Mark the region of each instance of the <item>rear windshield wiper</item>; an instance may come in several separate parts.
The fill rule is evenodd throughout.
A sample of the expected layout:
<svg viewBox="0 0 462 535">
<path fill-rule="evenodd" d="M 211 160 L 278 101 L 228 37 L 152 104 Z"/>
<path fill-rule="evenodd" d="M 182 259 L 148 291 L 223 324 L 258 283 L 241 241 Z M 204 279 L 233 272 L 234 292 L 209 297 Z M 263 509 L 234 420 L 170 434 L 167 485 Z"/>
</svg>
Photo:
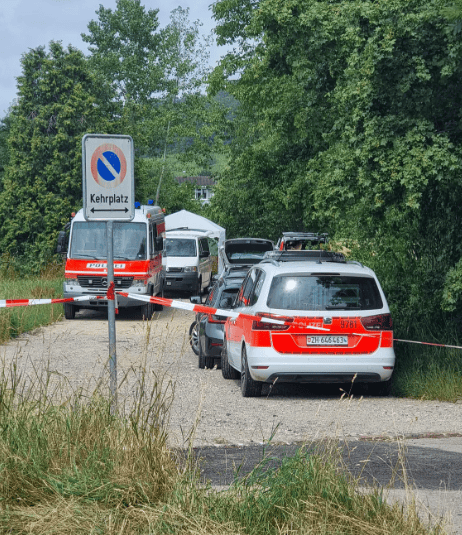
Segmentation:
<svg viewBox="0 0 462 535">
<path fill-rule="evenodd" d="M 328 305 L 324 308 L 327 310 L 357 310 L 361 308 L 360 306 L 354 306 L 334 305 Z"/>
</svg>

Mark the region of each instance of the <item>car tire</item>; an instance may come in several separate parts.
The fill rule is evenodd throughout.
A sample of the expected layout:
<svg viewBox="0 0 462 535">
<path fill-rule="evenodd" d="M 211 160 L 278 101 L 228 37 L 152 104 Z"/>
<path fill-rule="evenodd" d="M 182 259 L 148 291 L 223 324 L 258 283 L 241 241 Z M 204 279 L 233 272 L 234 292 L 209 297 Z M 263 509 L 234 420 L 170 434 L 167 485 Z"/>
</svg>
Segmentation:
<svg viewBox="0 0 462 535">
<path fill-rule="evenodd" d="M 387 397 L 391 394 L 391 390 L 392 380 L 388 378 L 388 381 L 382 381 L 379 383 L 365 383 L 366 390 L 365 394 L 368 395 L 378 397 Z"/>
<path fill-rule="evenodd" d="M 223 345 L 221 353 L 221 367 L 222 375 L 224 379 L 238 379 L 240 375 L 238 371 L 233 368 L 229 363 L 227 354 L 226 345 L 226 339 L 223 340 Z"/>
<path fill-rule="evenodd" d="M 163 309 L 163 305 L 161 304 L 154 304 L 154 310 L 157 311 L 162 311 Z M 164 292 L 163 285 L 161 291 L 158 295 L 157 293 L 157 297 L 164 297 Z"/>
<path fill-rule="evenodd" d="M 200 339 L 197 346 L 198 350 L 197 354 L 198 356 L 198 366 L 200 369 L 204 369 L 206 366 L 206 358 L 202 351 L 200 341 Z"/>
<path fill-rule="evenodd" d="M 197 289 L 195 295 L 201 296 L 202 294 L 202 279 L 200 278 L 199 277 Z"/>
<path fill-rule="evenodd" d="M 241 392 L 244 397 L 257 397 L 261 396 L 263 382 L 254 381 L 250 375 L 247 358 L 246 349 L 244 345 L 241 354 Z"/>
<path fill-rule="evenodd" d="M 196 355 L 198 355 L 199 339 L 198 325 L 196 321 L 194 321 L 191 325 L 189 331 L 189 337 L 191 348 Z"/>
<path fill-rule="evenodd" d="M 141 315 L 143 320 L 145 320 L 150 321 L 153 315 L 154 311 L 154 305 L 150 303 L 146 303 L 140 307 Z"/>
<path fill-rule="evenodd" d="M 387 397 L 391 394 L 392 384 L 392 379 L 376 383 L 368 383 L 368 391 L 372 396 L 383 397 Z"/>
<path fill-rule="evenodd" d="M 74 319 L 75 317 L 76 310 L 76 306 L 71 304 L 65 303 L 64 306 L 64 313 L 65 319 L 70 320 Z"/>
</svg>

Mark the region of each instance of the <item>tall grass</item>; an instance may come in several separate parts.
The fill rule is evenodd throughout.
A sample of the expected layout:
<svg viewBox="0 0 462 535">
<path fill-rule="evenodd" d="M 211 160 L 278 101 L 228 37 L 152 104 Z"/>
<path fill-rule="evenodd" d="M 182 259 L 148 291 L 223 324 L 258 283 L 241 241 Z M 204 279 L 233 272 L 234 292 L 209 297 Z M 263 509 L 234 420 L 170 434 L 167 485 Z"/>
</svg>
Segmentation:
<svg viewBox="0 0 462 535">
<path fill-rule="evenodd" d="M 174 385 L 164 378 L 148 372 L 146 368 L 129 370 L 122 380 L 136 396 L 124 403 L 114 415 L 107 397 L 100 385 L 90 392 L 80 389 L 74 392 L 51 370 L 46 369 L 31 375 L 20 369 L 17 362 L 3 365 L 0 375 L 0 532 L 20 534 L 244 534 L 252 535 L 325 534 L 415 535 L 442 532 L 439 525 L 432 530 L 421 523 L 412 504 L 406 509 L 385 503 L 381 489 L 373 489 L 369 494 L 359 493 L 358 484 L 339 464 L 340 455 L 336 446 L 300 450 L 293 458 L 285 458 L 278 469 L 269 469 L 268 457 L 248 476 L 236 479 L 229 489 L 220 492 L 200 483 L 195 460 L 174 452 L 167 447 L 167 416 L 174 394 Z"/>
<path fill-rule="evenodd" d="M 420 399 L 433 400 L 437 399 L 442 401 L 455 402 L 462 399 L 462 349 L 458 349 L 426 346 L 395 341 L 396 365 L 394 376 L 394 393 L 404 397 L 410 397 Z M 428 333 L 424 333 L 417 339 L 428 340 Z M 456 341 L 454 345 L 461 344 Z"/>
<path fill-rule="evenodd" d="M 24 277 L 9 269 L 0 270 L 0 299 L 29 299 L 62 298 L 62 283 L 64 279 L 64 269 L 62 264 L 54 264 L 49 266 L 39 275 L 32 275 L 28 277 Z M 38 305 L 0 309 L 0 344 L 12 338 L 41 326 L 51 324 L 62 316 L 63 308 L 59 303 L 55 305 Z"/>
</svg>

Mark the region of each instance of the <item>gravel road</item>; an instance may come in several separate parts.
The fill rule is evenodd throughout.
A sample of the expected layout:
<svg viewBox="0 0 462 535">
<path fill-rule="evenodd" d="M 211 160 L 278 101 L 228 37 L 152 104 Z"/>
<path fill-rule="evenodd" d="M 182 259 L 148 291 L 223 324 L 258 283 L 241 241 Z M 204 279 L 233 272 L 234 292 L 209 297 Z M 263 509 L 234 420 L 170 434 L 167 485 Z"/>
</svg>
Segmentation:
<svg viewBox="0 0 462 535">
<path fill-rule="evenodd" d="M 130 370 L 134 371 L 120 388 L 119 401 L 130 400 L 137 392 L 135 373 L 143 368 L 175 386 L 174 398 L 170 414 L 170 440 L 172 445 L 184 447 L 189 436 L 193 438 L 193 446 L 220 445 L 247 445 L 266 441 L 272 437 L 275 443 L 287 444 L 328 437 L 344 438 L 413 436 L 462 433 L 462 405 L 435 401 L 423 401 L 406 399 L 365 397 L 361 399 L 345 397 L 341 399 L 338 387 L 316 387 L 305 385 L 277 385 L 260 398 L 242 398 L 238 380 L 223 380 L 220 369 L 202 370 L 198 368 L 197 358 L 189 347 L 188 331 L 195 314 L 191 312 L 165 308 L 152 322 L 142 322 L 136 309 L 121 312 L 116 323 L 118 380 Z M 54 372 L 56 378 L 65 378 L 72 387 L 92 390 L 99 380 L 108 386 L 108 326 L 105 314 L 94 311 L 79 311 L 75 320 L 58 322 L 0 347 L 0 357 L 7 363 L 16 359 L 20 368 L 36 371 L 47 368 Z"/>
<path fill-rule="evenodd" d="M 119 392 L 119 406 L 130 404 L 140 391 L 139 379 L 144 369 L 151 385 L 155 378 L 163 385 L 168 397 L 173 392 L 169 416 L 169 439 L 172 446 L 181 448 L 192 444 L 198 455 L 204 454 L 211 467 L 216 462 L 220 475 L 229 470 L 231 459 L 229 452 L 234 448 L 235 454 L 249 456 L 254 449 L 271 438 L 274 447 L 283 447 L 330 437 L 358 444 L 362 441 L 381 440 L 389 443 L 390 439 L 404 438 L 406 443 L 415 446 L 415 441 L 426 447 L 438 448 L 444 443 L 462 466 L 462 405 L 435 401 L 366 397 L 359 399 L 342 395 L 337 387 L 281 384 L 266 390 L 262 398 L 242 398 L 238 381 L 224 381 L 220 370 L 199 370 L 196 357 L 189 346 L 188 332 L 194 313 L 166 308 L 150 322 L 141 322 L 138 311 L 121 311 L 116 323 L 118 380 L 122 383 Z M 91 394 L 98 383 L 109 389 L 108 355 L 108 327 L 106 314 L 93 311 L 80 311 L 72 322 L 64 320 L 26 335 L 0 347 L 0 359 L 6 369 L 13 362 L 33 380 L 45 370 L 51 371 L 51 384 L 65 384 L 65 388 Z M 436 474 L 432 484 L 418 489 L 425 517 L 429 508 L 438 516 L 443 511 L 451 512 L 455 528 L 448 532 L 462 535 L 462 516 L 460 479 L 455 478 L 442 498 L 442 489 L 447 483 Z M 446 451 L 445 463 L 449 466 L 454 462 Z M 415 459 L 424 458 L 415 447 Z M 431 462 L 437 466 L 440 461 L 436 456 Z M 398 494 L 396 498 L 405 501 L 406 496 Z"/>
</svg>

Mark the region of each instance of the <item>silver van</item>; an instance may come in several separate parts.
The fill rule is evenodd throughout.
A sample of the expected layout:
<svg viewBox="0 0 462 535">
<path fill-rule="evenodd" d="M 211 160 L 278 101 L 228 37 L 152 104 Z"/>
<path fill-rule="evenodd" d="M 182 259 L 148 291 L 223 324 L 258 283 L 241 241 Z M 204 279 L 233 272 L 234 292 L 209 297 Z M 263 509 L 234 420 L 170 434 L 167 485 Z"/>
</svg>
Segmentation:
<svg viewBox="0 0 462 535">
<path fill-rule="evenodd" d="M 164 291 L 186 292 L 195 295 L 201 295 L 211 284 L 212 278 L 212 267 L 213 261 L 210 255 L 209 240 L 210 231 L 203 231 L 195 229 L 179 228 L 166 231 L 162 261 L 164 280 Z"/>
</svg>

